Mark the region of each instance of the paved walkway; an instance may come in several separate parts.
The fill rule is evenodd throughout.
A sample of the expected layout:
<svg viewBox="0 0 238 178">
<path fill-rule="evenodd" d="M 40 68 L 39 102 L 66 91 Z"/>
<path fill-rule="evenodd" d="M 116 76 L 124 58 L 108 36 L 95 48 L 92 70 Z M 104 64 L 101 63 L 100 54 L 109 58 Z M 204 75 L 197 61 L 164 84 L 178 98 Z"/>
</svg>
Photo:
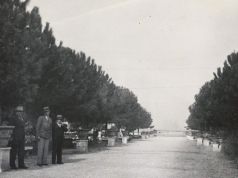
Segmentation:
<svg viewBox="0 0 238 178">
<path fill-rule="evenodd" d="M 200 146 L 196 146 L 196 142 L 185 139 L 187 137 L 156 137 L 143 140 L 134 141 L 125 146 L 114 147 L 107 150 L 94 153 L 82 154 L 64 155 L 65 163 L 64 165 L 51 165 L 47 167 L 40 168 L 36 167 L 32 167 L 28 170 L 11 171 L 0 174 L 0 177 L 7 178 L 35 178 L 39 177 L 46 178 L 73 178 L 77 177 L 88 178 L 163 178 L 233 178 L 238 177 L 238 171 L 237 166 L 232 163 L 233 162 L 228 160 L 220 153 L 212 152 L 208 147 Z"/>
</svg>

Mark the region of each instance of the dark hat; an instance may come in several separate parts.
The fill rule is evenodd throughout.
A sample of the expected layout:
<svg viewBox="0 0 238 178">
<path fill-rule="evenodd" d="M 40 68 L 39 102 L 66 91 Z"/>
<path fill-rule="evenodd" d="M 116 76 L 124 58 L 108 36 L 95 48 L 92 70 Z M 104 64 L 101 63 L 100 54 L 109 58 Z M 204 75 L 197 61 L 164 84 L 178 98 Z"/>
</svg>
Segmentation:
<svg viewBox="0 0 238 178">
<path fill-rule="evenodd" d="M 57 120 L 62 120 L 63 118 L 63 116 L 62 115 L 58 115 L 56 116 Z"/>
<path fill-rule="evenodd" d="M 45 111 L 49 111 L 49 107 L 47 106 L 45 107 L 43 107 L 44 112 Z"/>
<path fill-rule="evenodd" d="M 19 111 L 23 112 L 24 111 L 23 106 L 20 105 L 16 107 L 15 110 L 15 111 Z"/>
</svg>

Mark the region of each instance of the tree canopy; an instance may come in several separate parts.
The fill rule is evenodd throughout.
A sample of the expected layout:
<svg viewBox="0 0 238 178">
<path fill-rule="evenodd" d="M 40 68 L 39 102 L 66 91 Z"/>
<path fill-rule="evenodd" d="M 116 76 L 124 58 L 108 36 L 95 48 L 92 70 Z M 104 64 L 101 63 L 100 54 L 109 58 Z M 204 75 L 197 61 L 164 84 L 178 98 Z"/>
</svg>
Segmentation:
<svg viewBox="0 0 238 178">
<path fill-rule="evenodd" d="M 57 114 L 63 114 L 69 121 L 77 123 L 85 127 L 92 127 L 100 123 L 115 122 L 120 126 L 124 126 L 131 130 L 138 128 L 149 127 L 152 121 L 151 116 L 138 102 L 136 96 L 128 89 L 117 86 L 103 69 L 95 63 L 95 60 L 87 56 L 82 52 L 79 53 L 67 47 L 63 46 L 63 43 L 57 44 L 49 23 L 42 25 L 39 9 L 35 7 L 29 13 L 26 9 L 28 1 L 14 0 L 2 0 L 0 3 L 0 98 L 0 110 L 2 119 L 7 119 L 8 115 L 15 106 L 20 104 L 24 105 L 30 118 L 34 121 L 40 113 L 43 106 L 50 106 L 53 118 Z"/>
<path fill-rule="evenodd" d="M 208 131 L 219 131 L 231 132 L 237 130 L 238 126 L 238 112 L 237 108 L 238 104 L 238 53 L 234 52 L 228 56 L 222 68 L 218 68 L 214 74 L 214 78 L 203 85 L 199 93 L 195 97 L 195 102 L 189 107 L 190 115 L 187 121 L 188 126 L 193 129 L 196 129 Z"/>
</svg>

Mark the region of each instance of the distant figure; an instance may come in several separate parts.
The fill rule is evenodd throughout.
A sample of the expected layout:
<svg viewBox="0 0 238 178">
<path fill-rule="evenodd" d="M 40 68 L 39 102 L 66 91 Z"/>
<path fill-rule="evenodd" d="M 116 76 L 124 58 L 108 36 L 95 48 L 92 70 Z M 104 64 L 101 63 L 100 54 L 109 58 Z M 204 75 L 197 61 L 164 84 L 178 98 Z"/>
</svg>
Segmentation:
<svg viewBox="0 0 238 178">
<path fill-rule="evenodd" d="M 16 127 L 14 128 L 10 144 L 11 148 L 10 153 L 10 165 L 11 169 L 17 169 L 16 164 L 15 166 L 16 154 L 18 157 L 18 168 L 21 169 L 27 169 L 27 168 L 24 163 L 24 158 L 25 140 L 25 123 L 24 119 L 23 112 L 24 111 L 23 106 L 17 106 L 15 110 L 15 116 L 13 117 L 12 124 L 12 125 Z"/>
<path fill-rule="evenodd" d="M 118 138 L 122 138 L 123 136 L 123 132 L 122 134 L 121 128 L 118 133 Z"/>
<path fill-rule="evenodd" d="M 48 156 L 49 142 L 52 136 L 52 120 L 49 115 L 50 113 L 49 107 L 43 107 L 44 115 L 39 117 L 37 121 L 36 130 L 36 135 L 38 142 L 38 148 L 37 161 L 37 165 L 40 166 L 44 165 L 48 165 L 48 161 L 47 158 Z"/>
<path fill-rule="evenodd" d="M 64 138 L 64 131 L 65 133 L 68 129 L 67 128 L 67 124 L 63 122 L 63 118 L 62 115 L 57 115 L 56 120 L 56 121 L 53 125 L 53 142 L 52 147 L 53 145 L 52 152 L 52 164 L 63 164 L 62 159 L 62 150 Z M 57 159 L 57 163 L 56 161 Z"/>
<path fill-rule="evenodd" d="M 98 129 L 95 129 L 93 132 L 93 142 L 96 143 L 97 143 L 98 139 Z"/>
</svg>

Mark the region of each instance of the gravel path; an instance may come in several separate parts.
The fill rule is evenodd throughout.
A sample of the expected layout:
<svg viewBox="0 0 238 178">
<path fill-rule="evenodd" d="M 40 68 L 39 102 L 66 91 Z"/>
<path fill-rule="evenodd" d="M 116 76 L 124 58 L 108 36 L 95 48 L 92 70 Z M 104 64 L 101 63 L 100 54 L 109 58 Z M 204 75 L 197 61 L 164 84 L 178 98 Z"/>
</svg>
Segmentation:
<svg viewBox="0 0 238 178">
<path fill-rule="evenodd" d="M 225 158 L 223 154 L 211 151 L 209 147 L 199 146 L 196 145 L 195 141 L 186 140 L 186 137 L 154 137 L 146 140 L 140 140 L 134 141 L 125 146 L 121 146 L 113 147 L 103 151 L 85 154 L 70 154 L 64 155 L 65 163 L 64 165 L 52 165 L 41 168 L 34 166 L 27 170 L 21 170 L 5 172 L 0 174 L 0 178 L 39 178 L 37 177 L 46 178 L 74 178 L 78 177 L 87 178 L 162 178 L 233 178 L 238 177 L 238 171 L 237 166 L 227 159 Z"/>
</svg>

